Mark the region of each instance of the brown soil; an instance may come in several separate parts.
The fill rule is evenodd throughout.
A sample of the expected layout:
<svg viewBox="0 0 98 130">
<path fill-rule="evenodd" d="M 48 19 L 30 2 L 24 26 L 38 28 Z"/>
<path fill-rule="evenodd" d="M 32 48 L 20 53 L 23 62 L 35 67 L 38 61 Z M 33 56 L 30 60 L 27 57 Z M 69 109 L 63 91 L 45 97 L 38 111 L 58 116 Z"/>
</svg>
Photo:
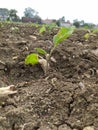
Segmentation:
<svg viewBox="0 0 98 130">
<path fill-rule="evenodd" d="M 84 34 L 86 34 L 88 30 L 81 29 L 75 30 L 72 36 L 62 42 L 53 53 L 53 57 L 58 61 L 55 63 L 51 61 L 50 66 L 49 72 L 47 76 L 44 75 L 42 68 L 38 65 L 33 66 L 24 64 L 24 60 L 27 55 L 33 52 L 35 47 L 40 47 L 49 51 L 52 46 L 52 40 L 53 36 L 57 33 L 58 29 L 53 29 L 50 31 L 48 31 L 41 35 L 40 36 L 38 32 L 38 28 L 29 25 L 23 24 L 6 24 L 0 28 L 0 87 L 4 87 L 12 84 L 16 86 L 18 93 L 14 95 L 10 95 L 0 100 L 0 130 L 83 130 L 84 127 L 89 126 L 93 126 L 94 130 L 98 130 L 98 34 L 94 34 L 87 40 L 84 39 Z M 11 27 L 18 27 L 20 30 L 12 30 Z"/>
</svg>

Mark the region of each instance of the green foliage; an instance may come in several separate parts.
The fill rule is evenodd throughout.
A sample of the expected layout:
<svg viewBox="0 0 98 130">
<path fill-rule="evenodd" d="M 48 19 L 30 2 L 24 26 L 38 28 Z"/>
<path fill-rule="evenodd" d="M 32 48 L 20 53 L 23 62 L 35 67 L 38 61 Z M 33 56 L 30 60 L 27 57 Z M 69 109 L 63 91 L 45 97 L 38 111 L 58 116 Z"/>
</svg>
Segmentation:
<svg viewBox="0 0 98 130">
<path fill-rule="evenodd" d="M 8 17 L 9 15 L 9 10 L 5 8 L 0 8 L 0 19 L 1 21 L 5 21 Z"/>
<path fill-rule="evenodd" d="M 34 18 L 34 16 L 35 16 L 39 13 L 30 7 L 26 8 L 25 7 L 24 16 L 30 18 Z"/>
<path fill-rule="evenodd" d="M 62 27 L 59 31 L 53 38 L 54 47 L 55 46 L 56 46 L 60 43 L 65 39 L 69 37 L 72 33 L 73 32 L 73 28 L 68 28 Z"/>
<path fill-rule="evenodd" d="M 88 34 L 87 32 L 84 36 L 85 39 L 89 39 L 90 36 L 96 34 L 94 33 L 98 33 L 98 28 L 96 28 L 92 29 Z"/>
<path fill-rule="evenodd" d="M 3 21 L 11 21 L 9 20 L 16 22 L 20 21 L 20 19 L 18 15 L 17 14 L 17 10 L 13 9 L 7 10 L 9 9 L 4 8 L 0 8 L 0 20 Z"/>
<path fill-rule="evenodd" d="M 40 27 L 39 32 L 41 35 L 44 31 L 45 32 L 48 30 L 52 30 L 55 26 L 56 28 L 56 23 L 52 23 L 48 25 L 46 24 L 47 25 L 44 24 Z"/>
<path fill-rule="evenodd" d="M 41 34 L 46 31 L 46 27 L 44 25 L 40 28 L 39 33 Z"/>
<path fill-rule="evenodd" d="M 20 19 L 18 15 L 17 14 L 17 10 L 13 9 L 9 10 L 9 15 L 8 20 L 15 21 L 13 22 L 18 22 Z"/>
<path fill-rule="evenodd" d="M 10 29 L 12 30 L 10 31 L 17 32 L 19 31 L 19 28 L 17 27 L 11 27 Z"/>
<path fill-rule="evenodd" d="M 52 47 L 49 54 L 44 50 L 40 48 L 36 48 L 34 49 L 38 52 L 36 53 L 35 53 L 28 55 L 25 59 L 25 64 L 34 64 L 32 65 L 37 64 L 39 63 L 41 66 L 45 74 L 46 74 L 47 71 L 49 66 L 49 62 L 51 59 L 52 58 L 53 60 L 52 54 L 55 49 L 59 43 L 60 43 L 65 39 L 69 37 L 72 33 L 74 29 L 75 28 L 67 28 L 64 27 L 60 28 L 60 29 L 57 34 L 53 37 L 53 46 L 54 44 L 53 49 Z M 46 56 L 45 57 L 45 58 L 41 56 L 42 55 Z M 38 53 L 40 54 L 37 54 Z"/>
<path fill-rule="evenodd" d="M 30 23 L 28 24 L 32 27 L 36 27 L 36 28 L 40 27 L 40 24 L 36 23 Z"/>
<path fill-rule="evenodd" d="M 4 27 L 3 23 L 1 21 L 0 24 L 0 28 Z"/>
<path fill-rule="evenodd" d="M 84 26 L 83 28 L 86 29 L 90 29 L 89 26 L 85 25 Z"/>
<path fill-rule="evenodd" d="M 73 25 L 77 28 L 78 28 L 80 27 L 80 23 L 77 19 L 73 21 Z"/>
<path fill-rule="evenodd" d="M 35 49 L 39 54 L 46 55 L 48 53 L 46 51 L 40 48 L 35 48 Z"/>
<path fill-rule="evenodd" d="M 34 65 L 39 63 L 38 54 L 34 53 L 32 54 L 27 55 L 27 57 L 25 59 L 25 64 L 33 64 Z"/>
<path fill-rule="evenodd" d="M 90 36 L 89 32 L 88 34 L 87 32 L 84 36 L 85 39 L 88 39 Z"/>
<path fill-rule="evenodd" d="M 94 28 L 96 29 L 93 29 L 93 33 L 98 33 L 98 28 Z"/>
<path fill-rule="evenodd" d="M 86 29 L 93 29 L 95 25 L 91 23 L 84 23 L 82 27 L 84 27 Z"/>
<path fill-rule="evenodd" d="M 55 27 L 56 27 L 56 23 L 52 23 L 48 25 L 48 29 L 51 30 Z"/>
</svg>

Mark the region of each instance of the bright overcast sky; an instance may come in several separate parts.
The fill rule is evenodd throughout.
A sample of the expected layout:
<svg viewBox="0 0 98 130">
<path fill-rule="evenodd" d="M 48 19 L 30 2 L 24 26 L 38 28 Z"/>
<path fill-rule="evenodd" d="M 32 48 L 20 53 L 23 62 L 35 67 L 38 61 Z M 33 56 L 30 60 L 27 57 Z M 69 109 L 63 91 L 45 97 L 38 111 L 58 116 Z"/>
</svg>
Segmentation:
<svg viewBox="0 0 98 130">
<path fill-rule="evenodd" d="M 16 9 L 18 11 L 18 15 L 21 16 L 23 16 L 24 9 L 28 7 L 32 7 L 30 8 L 34 9 L 39 12 L 39 16 L 43 19 L 49 18 L 50 19 L 58 19 L 62 17 L 63 16 L 65 16 L 65 20 L 69 20 L 73 21 L 74 19 L 83 20 L 86 22 L 89 22 L 98 23 L 98 0 L 0 0 L 0 8 Z"/>
</svg>

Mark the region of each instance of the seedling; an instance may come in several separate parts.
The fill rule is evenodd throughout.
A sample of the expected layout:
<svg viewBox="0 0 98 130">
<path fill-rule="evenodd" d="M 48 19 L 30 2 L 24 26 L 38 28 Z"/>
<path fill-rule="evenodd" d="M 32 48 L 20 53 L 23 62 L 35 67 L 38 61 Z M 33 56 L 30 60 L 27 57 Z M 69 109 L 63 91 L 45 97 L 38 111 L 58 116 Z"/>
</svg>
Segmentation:
<svg viewBox="0 0 98 130">
<path fill-rule="evenodd" d="M 93 29 L 93 33 L 98 33 L 98 28 L 94 28 L 96 29 Z"/>
<path fill-rule="evenodd" d="M 31 23 L 29 24 L 31 27 L 35 27 L 38 28 L 40 25 L 37 23 Z"/>
<path fill-rule="evenodd" d="M 47 31 L 47 30 L 51 30 L 56 27 L 56 24 L 54 23 L 52 23 L 47 25 L 43 24 L 39 30 L 40 35 L 41 34 Z"/>
<path fill-rule="evenodd" d="M 16 32 L 20 31 L 19 30 L 19 28 L 17 27 L 11 27 L 11 31 Z"/>
<path fill-rule="evenodd" d="M 98 33 L 98 28 L 94 29 L 93 30 L 89 32 L 84 35 L 84 37 L 87 41 L 90 37 L 91 36 L 96 36 L 96 33 Z"/>
<path fill-rule="evenodd" d="M 41 34 L 44 32 L 46 32 L 46 28 L 44 24 L 40 29 L 39 32 Z"/>
<path fill-rule="evenodd" d="M 4 27 L 3 23 L 1 21 L 0 24 L 0 28 Z"/>
<path fill-rule="evenodd" d="M 56 27 L 57 27 L 56 23 L 50 23 L 52 24 L 48 25 L 48 29 L 51 30 Z"/>
<path fill-rule="evenodd" d="M 33 53 L 28 55 L 27 56 L 25 59 L 25 64 L 30 64 L 35 65 L 36 64 L 40 64 L 45 74 L 47 74 L 47 73 L 49 69 L 50 63 L 49 65 L 50 60 L 55 61 L 55 59 L 53 59 L 52 55 L 54 51 L 59 44 L 60 43 L 65 39 L 69 37 L 72 33 L 74 30 L 74 28 L 67 28 L 64 27 L 60 28 L 60 29 L 57 34 L 53 37 L 53 47 L 51 49 L 49 53 L 45 50 L 40 48 L 36 48 L 34 49 L 38 52 L 37 53 Z"/>
<path fill-rule="evenodd" d="M 84 37 L 86 40 L 89 39 L 90 35 L 90 33 L 86 33 L 84 36 Z"/>
</svg>

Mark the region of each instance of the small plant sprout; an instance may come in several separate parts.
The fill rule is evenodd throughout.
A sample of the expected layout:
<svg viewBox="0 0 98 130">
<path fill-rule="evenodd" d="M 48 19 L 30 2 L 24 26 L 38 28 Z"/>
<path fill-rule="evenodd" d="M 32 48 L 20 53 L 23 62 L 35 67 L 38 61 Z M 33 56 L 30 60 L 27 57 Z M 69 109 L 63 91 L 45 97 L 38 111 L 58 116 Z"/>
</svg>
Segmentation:
<svg viewBox="0 0 98 130">
<path fill-rule="evenodd" d="M 17 27 L 11 27 L 11 31 L 16 32 L 20 31 L 19 30 L 19 28 Z"/>
<path fill-rule="evenodd" d="M 96 33 L 98 33 L 98 28 L 94 29 L 93 30 L 89 32 L 84 35 L 84 37 L 87 41 L 90 37 L 91 36 L 96 36 Z"/>
<path fill-rule="evenodd" d="M 98 28 L 94 28 L 96 29 L 93 29 L 93 33 L 98 33 Z"/>
<path fill-rule="evenodd" d="M 84 37 L 86 40 L 89 39 L 90 35 L 90 33 L 86 33 L 84 36 Z"/>
<path fill-rule="evenodd" d="M 39 31 L 40 35 L 41 34 L 47 31 L 47 30 L 51 30 L 56 27 L 56 24 L 54 23 L 52 23 L 48 25 L 43 24 L 40 28 Z"/>
<path fill-rule="evenodd" d="M 48 29 L 51 30 L 56 27 L 57 27 L 56 23 L 52 23 L 48 25 Z"/>
<path fill-rule="evenodd" d="M 69 28 L 61 27 L 57 34 L 53 37 L 53 47 L 51 49 L 49 53 L 45 50 L 41 48 L 36 48 L 34 49 L 38 52 L 37 53 L 33 53 L 28 55 L 27 56 L 25 59 L 25 64 L 30 64 L 35 65 L 36 64 L 40 64 L 45 74 L 47 74 L 47 73 L 49 69 L 50 64 L 49 66 L 50 59 L 51 60 L 55 62 L 55 60 L 52 56 L 53 53 L 56 48 L 59 44 L 60 43 L 65 39 L 69 37 L 72 33 L 74 30 L 74 28 Z"/>
<path fill-rule="evenodd" d="M 39 32 L 41 34 L 44 32 L 46 32 L 46 28 L 44 24 L 40 29 Z"/>
</svg>

